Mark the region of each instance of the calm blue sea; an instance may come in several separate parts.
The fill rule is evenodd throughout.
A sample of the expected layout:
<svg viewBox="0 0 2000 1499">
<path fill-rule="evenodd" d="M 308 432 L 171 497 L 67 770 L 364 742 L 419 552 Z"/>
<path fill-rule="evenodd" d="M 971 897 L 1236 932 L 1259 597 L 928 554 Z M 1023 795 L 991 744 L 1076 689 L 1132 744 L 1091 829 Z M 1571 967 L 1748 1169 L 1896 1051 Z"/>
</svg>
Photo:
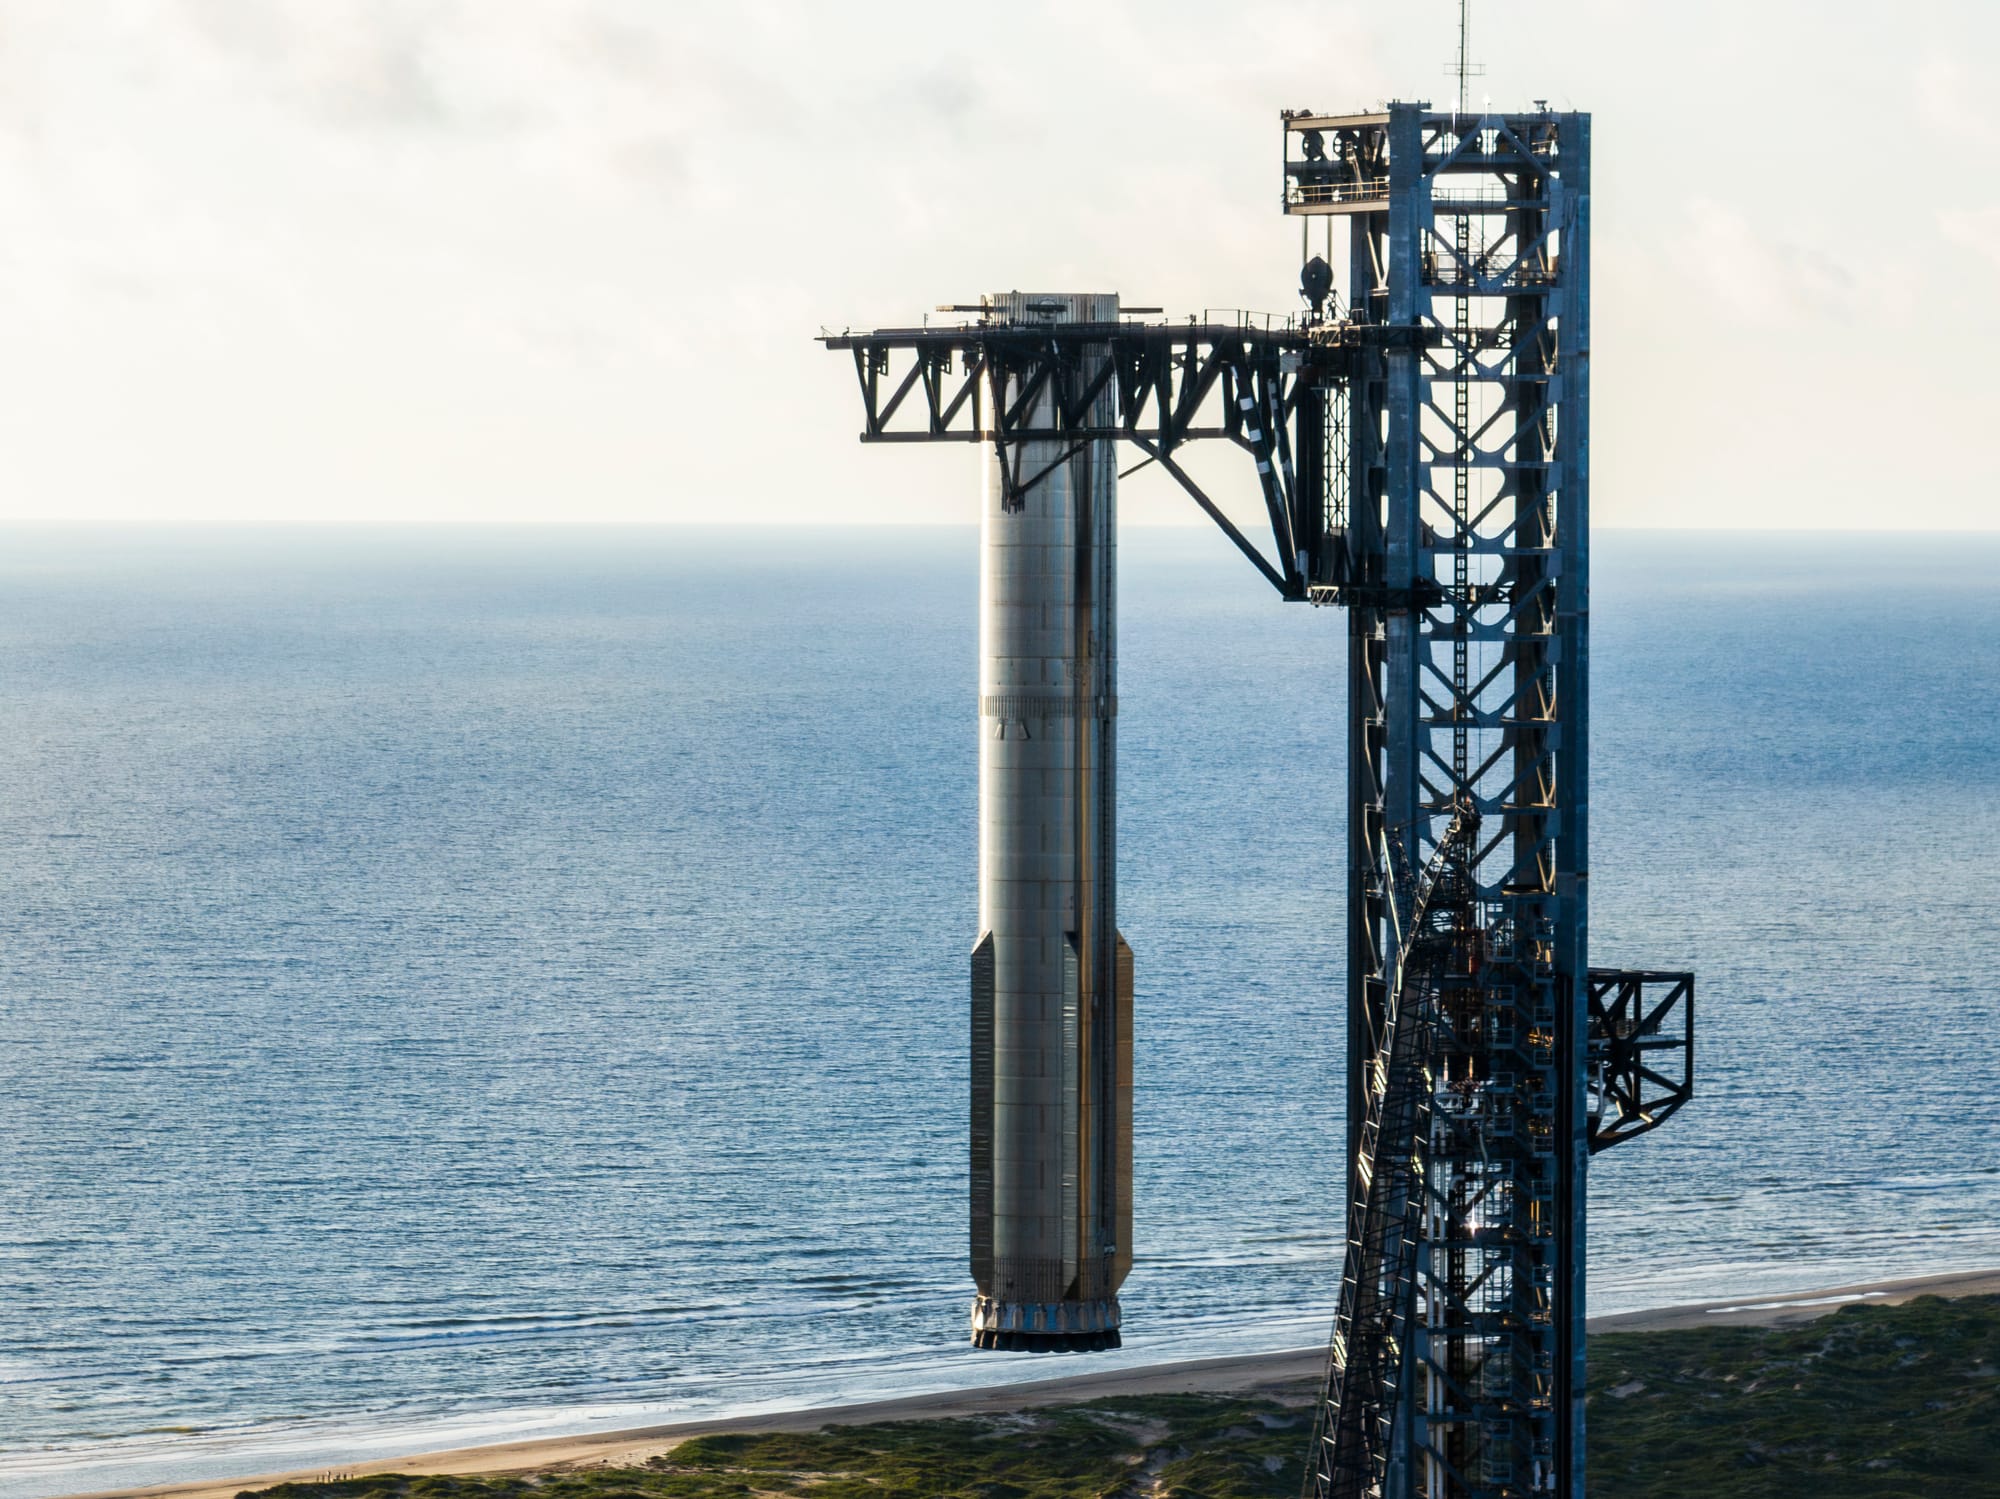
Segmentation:
<svg viewBox="0 0 2000 1499">
<path fill-rule="evenodd" d="M 974 935 L 974 554 L 973 531 L 11 531 L 0 547 L 0 1496 L 350 1462 L 372 1453 L 1057 1373 L 1057 1363 L 970 1351 L 964 1340 L 966 954 Z M 1700 1100 L 1666 1129 L 1599 1161 L 1592 1174 L 1594 1311 L 2000 1263 L 2000 537 L 1602 534 L 1595 601 L 1594 958 L 1699 970 Z M 1340 1066 L 1343 620 L 1278 602 L 1212 532 L 1132 530 L 1123 544 L 1121 920 L 1138 958 L 1138 1229 L 1126 1348 L 1063 1368 L 1309 1344 L 1323 1337 L 1335 1284 Z"/>
</svg>

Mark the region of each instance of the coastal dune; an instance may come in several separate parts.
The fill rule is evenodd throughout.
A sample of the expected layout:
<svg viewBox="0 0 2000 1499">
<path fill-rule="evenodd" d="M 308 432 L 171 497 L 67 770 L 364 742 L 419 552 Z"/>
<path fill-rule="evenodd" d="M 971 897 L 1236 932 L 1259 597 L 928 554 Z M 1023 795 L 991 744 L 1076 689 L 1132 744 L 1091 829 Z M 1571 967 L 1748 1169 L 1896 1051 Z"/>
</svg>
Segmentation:
<svg viewBox="0 0 2000 1499">
<path fill-rule="evenodd" d="M 729 1432 L 817 1430 L 822 1427 L 991 1414 L 1108 1397 L 1183 1393 L 1252 1394 L 1291 1390 L 1320 1376 L 1325 1354 L 1319 1347 L 1271 1353 L 1187 1361 L 846 1405 L 679 1423 L 569 1437 L 540 1438 L 371 1461 L 340 1470 L 342 1478 L 378 1474 L 513 1475 L 581 1467 L 637 1465 L 695 1436 Z M 1808 1322 L 1852 1303 L 1897 1304 L 1925 1294 L 1945 1297 L 2000 1294 L 2000 1269 L 1910 1278 L 1624 1313 L 1591 1320 L 1592 1332 L 1642 1332 L 1718 1326 L 1785 1326 Z M 247 1489 L 325 1477 L 317 1470 L 99 1492 L 72 1499 L 229 1499 Z"/>
</svg>

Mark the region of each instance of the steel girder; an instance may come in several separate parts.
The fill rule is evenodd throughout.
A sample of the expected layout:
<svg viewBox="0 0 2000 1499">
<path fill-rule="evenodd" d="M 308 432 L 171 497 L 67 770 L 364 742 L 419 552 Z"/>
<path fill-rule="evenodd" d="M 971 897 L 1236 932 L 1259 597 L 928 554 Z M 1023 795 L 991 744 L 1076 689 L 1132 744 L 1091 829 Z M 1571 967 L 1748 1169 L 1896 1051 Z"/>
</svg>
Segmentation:
<svg viewBox="0 0 2000 1499">
<path fill-rule="evenodd" d="M 863 402 L 863 442 L 990 442 L 999 456 L 1002 481 L 1022 496 L 1058 465 L 1023 473 L 1020 456 L 1029 442 L 1063 442 L 1063 462 L 1076 446 L 1101 438 L 1126 439 L 1180 484 L 1283 597 L 1305 598 L 1308 570 L 1321 547 L 1322 485 L 1318 447 L 1295 458 L 1292 435 L 1307 365 L 1322 379 L 1357 357 L 1348 342 L 1312 341 L 1291 321 L 1240 317 L 1232 322 L 1057 324 L 1003 320 L 990 314 L 955 326 L 821 334 L 829 349 L 851 351 Z M 1226 439 L 1252 453 L 1274 542 L 1268 558 L 1175 461 L 1178 448 L 1203 439 Z M 1094 425 L 1088 414 L 1107 387 L 1115 389 L 1118 421 Z"/>
<path fill-rule="evenodd" d="M 1694 977 L 1692 973 L 1592 968 L 1588 973 L 1589 1041 L 1592 1093 L 1589 1148 L 1593 1154 L 1655 1128 L 1692 1099 L 1694 1076 Z"/>
</svg>

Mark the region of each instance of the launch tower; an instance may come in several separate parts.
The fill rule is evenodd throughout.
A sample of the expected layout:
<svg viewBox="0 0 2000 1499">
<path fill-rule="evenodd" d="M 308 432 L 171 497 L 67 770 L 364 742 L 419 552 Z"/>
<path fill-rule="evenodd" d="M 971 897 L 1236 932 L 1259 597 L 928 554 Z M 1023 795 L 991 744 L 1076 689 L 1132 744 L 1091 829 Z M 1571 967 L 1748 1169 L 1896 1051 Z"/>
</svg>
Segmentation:
<svg viewBox="0 0 2000 1499">
<path fill-rule="evenodd" d="M 1373 113 L 1284 115 L 1284 211 L 1308 220 L 1300 316 L 1170 322 L 1018 298 L 989 300 L 956 325 L 825 335 L 828 347 L 851 352 L 863 398 L 864 440 L 984 444 L 999 485 L 1017 499 L 1065 479 L 1065 464 L 1121 440 L 1183 487 L 1284 599 L 1345 610 L 1347 665 L 1346 1249 L 1328 1372 L 1307 1466 L 1307 1498 L 1494 1499 L 1547 1493 L 1582 1499 L 1586 1180 L 1589 1155 L 1658 1125 L 1692 1094 L 1692 975 L 1588 966 L 1590 118 L 1572 111 L 1464 114 L 1395 102 Z M 1207 439 L 1247 450 L 1272 537 L 1268 551 L 1245 535 L 1176 460 L 1180 448 Z M 1062 1219 L 1070 1179 L 1057 1172 L 1034 1211 Z M 1071 1055 L 1052 1031 L 1032 1065 L 1060 1070 Z M 974 1240 L 979 1243 L 978 1075 L 974 1073 Z"/>
</svg>

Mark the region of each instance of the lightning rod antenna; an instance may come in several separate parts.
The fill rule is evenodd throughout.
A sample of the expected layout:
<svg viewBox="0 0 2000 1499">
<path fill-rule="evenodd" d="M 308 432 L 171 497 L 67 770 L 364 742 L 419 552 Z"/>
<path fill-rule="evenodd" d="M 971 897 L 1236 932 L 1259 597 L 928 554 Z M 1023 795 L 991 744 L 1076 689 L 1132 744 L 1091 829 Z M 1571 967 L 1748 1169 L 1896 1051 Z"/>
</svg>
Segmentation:
<svg viewBox="0 0 2000 1499">
<path fill-rule="evenodd" d="M 1469 0 L 1459 0 L 1459 38 L 1457 64 L 1457 95 L 1455 109 L 1455 114 L 1464 114 L 1466 106 L 1469 65 Z"/>
</svg>

